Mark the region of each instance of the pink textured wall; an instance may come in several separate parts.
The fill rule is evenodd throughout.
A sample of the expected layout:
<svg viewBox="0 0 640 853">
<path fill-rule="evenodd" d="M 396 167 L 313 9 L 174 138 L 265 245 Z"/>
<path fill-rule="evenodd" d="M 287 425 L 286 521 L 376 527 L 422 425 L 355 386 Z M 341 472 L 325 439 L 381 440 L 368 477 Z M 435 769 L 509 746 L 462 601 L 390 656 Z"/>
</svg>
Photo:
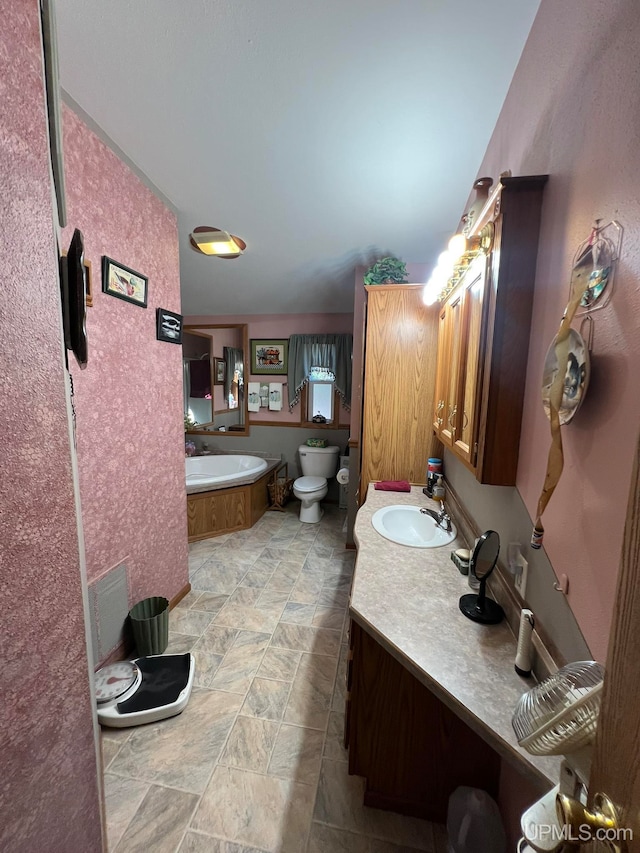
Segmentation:
<svg viewBox="0 0 640 853">
<path fill-rule="evenodd" d="M 0 788 L 0 849 L 14 853 L 42 851 L 101 851 L 100 813 L 83 610 L 61 342 L 59 292 L 52 218 L 37 1 L 0 0 L 0 230 L 3 234 L 0 353 L 0 441 L 3 449 L 0 509 L 0 598 L 2 602 L 0 696 L 1 765 Z"/>
<path fill-rule="evenodd" d="M 156 307 L 180 313 L 177 223 L 174 215 L 70 109 L 64 108 L 64 138 L 68 220 L 63 239 L 69 242 L 74 227 L 81 228 L 85 243 L 85 257 L 92 262 L 94 306 L 87 309 L 88 367 L 82 371 L 72 362 L 77 414 L 79 470 L 88 577 L 90 581 L 124 560 L 129 569 L 131 603 L 154 594 L 172 598 L 188 583 L 181 346 L 156 340 Z M 103 254 L 149 277 L 147 309 L 101 292 L 101 259 Z"/>
<path fill-rule="evenodd" d="M 353 333 L 353 314 L 316 314 L 307 314 L 257 315 L 193 316 L 185 318 L 185 324 L 208 323 L 248 323 L 248 339 L 285 339 L 294 334 L 332 334 Z M 299 423 L 300 418 L 299 405 L 290 412 L 288 406 L 287 389 L 285 385 L 283 409 L 279 412 L 262 409 L 257 413 L 250 413 L 250 421 L 257 424 L 261 421 L 280 421 L 284 425 Z M 345 409 L 340 410 L 340 423 L 349 424 L 350 412 Z M 270 381 L 267 375 L 251 375 L 247 381 L 264 382 Z M 286 376 L 281 377 L 271 377 L 271 381 L 286 383 Z"/>
<path fill-rule="evenodd" d="M 629 95 L 638 89 L 637 45 L 640 39 L 640 20 L 637 5 L 629 0 L 543 0 L 479 173 L 496 176 L 507 168 L 515 175 L 547 173 L 551 176 L 545 194 L 534 303 L 517 488 L 533 518 L 543 481 L 550 441 L 549 426 L 540 402 L 542 369 L 546 351 L 557 330 L 567 300 L 571 263 L 578 244 L 587 237 L 594 219 L 619 220 L 626 230 L 613 298 L 607 307 L 593 314 L 595 324 L 591 384 L 581 411 L 562 431 L 565 459 L 564 473 L 544 516 L 546 551 L 557 575 L 565 573 L 570 577 L 569 602 L 594 656 L 605 658 L 634 450 L 640 417 L 637 371 L 640 366 L 640 175 L 637 144 L 640 131 L 640 101 Z"/>
</svg>

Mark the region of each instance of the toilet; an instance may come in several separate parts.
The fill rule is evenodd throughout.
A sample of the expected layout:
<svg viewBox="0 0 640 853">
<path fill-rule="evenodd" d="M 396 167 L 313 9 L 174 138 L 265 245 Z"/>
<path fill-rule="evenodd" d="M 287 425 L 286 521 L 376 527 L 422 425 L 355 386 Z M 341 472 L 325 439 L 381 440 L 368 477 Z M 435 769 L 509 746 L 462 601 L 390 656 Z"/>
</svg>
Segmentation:
<svg viewBox="0 0 640 853">
<path fill-rule="evenodd" d="M 301 506 L 299 518 L 301 522 L 316 523 L 320 521 L 323 513 L 319 502 L 327 496 L 328 488 L 327 479 L 336 475 L 340 447 L 336 446 L 320 447 L 312 447 L 303 445 L 298 448 L 303 476 L 296 479 L 293 485 L 294 496 L 301 501 Z"/>
</svg>

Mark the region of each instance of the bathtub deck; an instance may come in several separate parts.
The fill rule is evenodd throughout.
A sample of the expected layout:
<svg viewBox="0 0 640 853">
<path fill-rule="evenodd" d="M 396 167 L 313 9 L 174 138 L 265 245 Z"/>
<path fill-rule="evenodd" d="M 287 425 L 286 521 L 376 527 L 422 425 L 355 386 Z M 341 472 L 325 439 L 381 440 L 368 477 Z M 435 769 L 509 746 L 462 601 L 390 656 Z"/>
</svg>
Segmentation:
<svg viewBox="0 0 640 853">
<path fill-rule="evenodd" d="M 218 491 L 238 486 L 249 485 L 266 475 L 271 473 L 281 464 L 281 460 L 268 457 L 264 457 L 268 463 L 267 468 L 259 473 L 259 475 L 253 474 L 248 474 L 247 476 L 237 480 L 230 484 L 229 483 L 209 484 L 210 485 L 186 484 L 187 495 Z"/>
<path fill-rule="evenodd" d="M 193 542 L 218 536 L 250 528 L 262 517 L 270 505 L 268 487 L 274 472 L 280 464 L 280 460 L 274 460 L 258 478 L 250 477 L 245 484 L 222 485 L 218 488 L 207 487 L 205 491 L 195 491 L 187 495 L 188 541 Z"/>
</svg>

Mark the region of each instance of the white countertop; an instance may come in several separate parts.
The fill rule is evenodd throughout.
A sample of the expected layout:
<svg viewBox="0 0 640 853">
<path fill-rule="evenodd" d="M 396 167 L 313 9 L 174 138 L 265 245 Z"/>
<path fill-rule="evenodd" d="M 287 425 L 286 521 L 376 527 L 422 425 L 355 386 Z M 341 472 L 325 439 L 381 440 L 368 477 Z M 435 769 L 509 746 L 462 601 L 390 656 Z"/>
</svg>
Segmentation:
<svg viewBox="0 0 640 853">
<path fill-rule="evenodd" d="M 438 508 L 438 504 L 425 497 L 421 487 L 413 486 L 411 492 L 376 491 L 371 483 L 366 501 L 357 514 L 354 531 L 358 552 L 350 605 L 350 616 L 499 753 L 537 784 L 548 782 L 550 788 L 558 782 L 561 757 L 534 757 L 518 746 L 511 724 L 513 712 L 520 696 L 535 684 L 535 680 L 521 678 L 514 670 L 516 640 L 505 620 L 498 625 L 483 625 L 467 619 L 458 608 L 459 597 L 470 592 L 466 577 L 460 574 L 450 558 L 451 551 L 467 545 L 459 538 L 447 546 L 432 549 L 414 548 L 393 543 L 376 532 L 371 523 L 372 514 L 381 507 L 396 504 L 406 504 Z"/>
</svg>

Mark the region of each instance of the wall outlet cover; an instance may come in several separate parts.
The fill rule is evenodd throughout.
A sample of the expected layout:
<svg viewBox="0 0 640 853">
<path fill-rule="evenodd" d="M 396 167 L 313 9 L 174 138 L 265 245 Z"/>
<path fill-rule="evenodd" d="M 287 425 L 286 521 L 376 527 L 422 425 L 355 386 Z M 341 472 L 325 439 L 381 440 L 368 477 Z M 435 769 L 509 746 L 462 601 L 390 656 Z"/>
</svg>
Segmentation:
<svg viewBox="0 0 640 853">
<path fill-rule="evenodd" d="M 518 561 L 518 567 L 514 576 L 514 582 L 516 589 L 524 600 L 526 596 L 526 590 L 528 571 L 528 561 L 520 554 Z"/>
</svg>

